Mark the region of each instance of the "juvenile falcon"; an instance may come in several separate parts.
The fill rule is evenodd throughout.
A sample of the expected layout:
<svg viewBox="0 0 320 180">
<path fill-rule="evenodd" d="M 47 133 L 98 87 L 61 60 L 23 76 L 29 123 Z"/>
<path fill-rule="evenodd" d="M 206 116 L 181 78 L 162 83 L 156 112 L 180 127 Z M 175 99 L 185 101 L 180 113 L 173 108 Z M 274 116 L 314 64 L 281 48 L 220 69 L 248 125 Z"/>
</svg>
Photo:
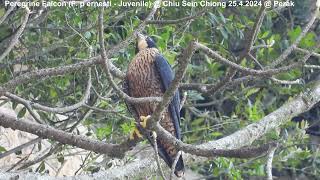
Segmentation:
<svg viewBox="0 0 320 180">
<path fill-rule="evenodd" d="M 173 71 L 167 61 L 157 48 L 155 42 L 150 37 L 139 34 L 137 35 L 136 52 L 137 54 L 129 64 L 124 84 L 124 89 L 127 94 L 132 97 L 161 97 L 168 88 L 174 77 Z M 180 102 L 179 93 L 177 90 L 171 102 L 160 121 L 161 126 L 178 139 L 181 139 L 180 126 Z M 134 116 L 137 122 L 137 126 L 131 138 L 136 137 L 141 137 L 141 135 L 144 130 L 146 122 L 148 116 L 152 115 L 155 109 L 157 104 L 156 102 L 150 103 L 131 104 L 127 102 L 128 109 Z M 174 147 L 165 141 L 158 138 L 157 141 L 159 156 L 171 167 L 178 152 Z M 184 172 L 184 165 L 182 157 L 181 155 L 175 167 L 175 174 L 179 177 L 183 176 Z M 146 135 L 151 144 L 153 143 L 151 135 Z"/>
</svg>

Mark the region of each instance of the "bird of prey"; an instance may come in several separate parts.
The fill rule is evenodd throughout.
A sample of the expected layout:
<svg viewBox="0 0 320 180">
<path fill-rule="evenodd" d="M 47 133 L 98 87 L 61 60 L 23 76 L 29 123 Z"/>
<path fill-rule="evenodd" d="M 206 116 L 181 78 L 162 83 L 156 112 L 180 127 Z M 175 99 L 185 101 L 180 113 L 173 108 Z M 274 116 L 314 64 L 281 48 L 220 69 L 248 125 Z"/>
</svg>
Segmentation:
<svg viewBox="0 0 320 180">
<path fill-rule="evenodd" d="M 157 48 L 155 42 L 150 37 L 140 34 L 137 35 L 136 52 L 137 54 L 129 64 L 124 83 L 124 90 L 130 97 L 161 97 L 168 88 L 174 77 L 173 71 L 167 61 Z M 148 116 L 152 115 L 155 110 L 157 104 L 156 102 L 140 103 L 131 104 L 126 102 L 128 108 L 130 112 L 134 116 L 137 123 L 137 127 L 130 138 L 141 137 L 141 134 L 145 134 L 150 143 L 153 144 L 151 133 L 143 133 L 146 126 L 146 121 Z M 160 121 L 160 125 L 178 139 L 181 139 L 180 126 L 180 101 L 179 92 L 177 91 L 174 96 Z M 157 138 L 158 151 L 161 158 L 172 168 L 173 163 L 177 155 L 178 151 L 174 146 L 161 139 Z M 184 165 L 182 157 L 180 155 L 175 168 L 175 173 L 178 178 L 184 175 Z"/>
</svg>

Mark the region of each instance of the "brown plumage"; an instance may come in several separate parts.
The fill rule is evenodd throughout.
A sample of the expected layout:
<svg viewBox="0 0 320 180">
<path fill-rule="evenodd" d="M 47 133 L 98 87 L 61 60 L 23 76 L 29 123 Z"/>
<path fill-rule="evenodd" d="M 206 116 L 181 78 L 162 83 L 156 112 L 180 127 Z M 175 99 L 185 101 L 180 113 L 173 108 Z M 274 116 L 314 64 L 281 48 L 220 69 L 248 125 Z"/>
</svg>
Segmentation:
<svg viewBox="0 0 320 180">
<path fill-rule="evenodd" d="M 139 36 L 137 44 L 137 48 L 138 52 L 129 65 L 126 76 L 125 85 L 125 90 L 130 97 L 161 97 L 173 79 L 173 74 L 170 66 L 156 48 L 154 42 L 149 37 Z M 181 139 L 180 129 L 179 126 L 180 116 L 179 111 L 180 101 L 178 92 L 177 91 L 171 103 L 165 112 L 162 119 L 160 121 L 161 126 L 173 135 L 179 139 Z M 134 115 L 137 122 L 140 123 L 140 116 L 145 116 L 152 115 L 158 103 L 154 102 L 152 103 L 147 103 L 131 104 L 127 103 L 130 112 Z M 160 156 L 164 159 L 167 164 L 171 167 L 174 160 L 177 154 L 177 150 L 170 144 L 158 138 L 157 141 Z M 180 178 L 184 173 L 184 167 L 181 155 L 175 168 L 175 174 Z M 151 137 L 147 135 L 148 140 L 152 143 Z M 141 126 L 138 127 L 141 131 Z"/>
</svg>

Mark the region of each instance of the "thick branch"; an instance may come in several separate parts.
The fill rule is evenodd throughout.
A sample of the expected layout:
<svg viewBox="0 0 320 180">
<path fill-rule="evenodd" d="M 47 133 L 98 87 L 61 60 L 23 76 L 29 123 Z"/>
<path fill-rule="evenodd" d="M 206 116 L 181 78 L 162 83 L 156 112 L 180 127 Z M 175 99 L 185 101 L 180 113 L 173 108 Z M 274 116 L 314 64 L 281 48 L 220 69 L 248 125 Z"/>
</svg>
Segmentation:
<svg viewBox="0 0 320 180">
<path fill-rule="evenodd" d="M 165 130 L 158 124 L 154 127 L 159 137 L 176 146 L 176 148 L 185 152 L 196 155 L 201 156 L 210 157 L 215 155 L 220 156 L 247 158 L 256 156 L 257 154 L 265 152 L 271 146 L 262 146 L 257 149 L 253 148 L 247 149 L 238 149 L 244 146 L 252 144 L 252 142 L 258 139 L 269 131 L 291 120 L 291 118 L 308 110 L 315 104 L 320 101 L 320 83 L 319 81 L 313 90 L 308 90 L 300 95 L 294 99 L 288 102 L 278 109 L 261 119 L 259 122 L 251 124 L 244 128 L 226 137 L 222 138 L 218 140 L 212 141 L 196 146 L 184 143 L 177 139 Z M 223 149 L 233 149 L 230 151 Z M 272 147 L 275 145 L 271 143 Z"/>
<path fill-rule="evenodd" d="M 105 143 L 100 141 L 87 138 L 87 137 L 65 132 L 48 126 L 32 123 L 27 120 L 23 119 L 18 119 L 14 117 L 7 115 L 0 111 L 0 126 L 7 128 L 17 129 L 23 131 L 36 135 L 44 139 L 49 139 L 57 141 L 63 144 L 67 144 L 91 151 L 93 151 L 97 153 L 106 154 L 113 157 L 123 157 L 125 152 L 129 150 L 131 144 L 126 142 L 120 145 L 116 144 L 111 144 Z"/>
</svg>

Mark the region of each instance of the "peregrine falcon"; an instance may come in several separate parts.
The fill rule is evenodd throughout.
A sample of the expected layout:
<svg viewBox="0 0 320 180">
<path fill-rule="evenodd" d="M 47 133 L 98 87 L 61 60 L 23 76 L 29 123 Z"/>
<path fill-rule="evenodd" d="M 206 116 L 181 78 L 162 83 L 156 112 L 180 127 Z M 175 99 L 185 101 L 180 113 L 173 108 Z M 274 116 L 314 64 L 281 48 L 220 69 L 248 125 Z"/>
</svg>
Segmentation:
<svg viewBox="0 0 320 180">
<path fill-rule="evenodd" d="M 130 63 L 126 75 L 124 85 L 124 90 L 130 97 L 161 97 L 168 88 L 174 77 L 174 74 L 169 64 L 162 54 L 158 50 L 154 41 L 150 37 L 140 34 L 137 35 L 136 51 L 136 55 Z M 181 139 L 180 124 L 180 100 L 179 93 L 177 90 L 175 94 L 160 121 L 160 125 L 178 139 Z M 147 115 L 148 116 L 152 115 L 156 108 L 157 102 L 133 104 L 126 102 L 129 110 L 134 116 L 137 122 L 137 126 L 131 138 L 136 137 L 141 137 L 140 132 L 143 132 L 146 124 Z M 164 140 L 157 138 L 158 151 L 161 158 L 171 167 L 178 152 L 178 151 L 175 147 Z M 184 165 L 182 157 L 180 155 L 175 168 L 175 172 L 176 176 L 180 177 L 184 175 Z M 153 143 L 152 138 L 150 133 L 147 133 L 147 138 L 152 145 Z"/>
</svg>

